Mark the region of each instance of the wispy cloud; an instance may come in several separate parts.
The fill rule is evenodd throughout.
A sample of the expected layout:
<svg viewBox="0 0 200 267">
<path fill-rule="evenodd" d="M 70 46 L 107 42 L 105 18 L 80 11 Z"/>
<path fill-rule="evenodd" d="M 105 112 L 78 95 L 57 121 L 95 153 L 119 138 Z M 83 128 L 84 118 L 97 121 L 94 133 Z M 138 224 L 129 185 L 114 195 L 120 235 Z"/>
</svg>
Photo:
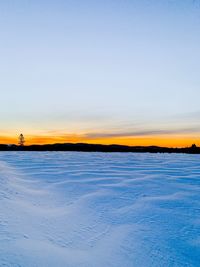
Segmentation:
<svg viewBox="0 0 200 267">
<path fill-rule="evenodd" d="M 136 137 L 153 136 L 168 135 L 187 134 L 200 133 L 200 126 L 196 127 L 187 128 L 171 129 L 164 129 L 156 130 L 158 129 L 152 130 L 145 130 L 122 132 L 124 131 L 120 132 L 114 133 L 116 132 L 110 133 L 97 132 L 95 133 L 87 133 L 85 136 L 88 138 L 110 138 L 129 137 Z"/>
</svg>

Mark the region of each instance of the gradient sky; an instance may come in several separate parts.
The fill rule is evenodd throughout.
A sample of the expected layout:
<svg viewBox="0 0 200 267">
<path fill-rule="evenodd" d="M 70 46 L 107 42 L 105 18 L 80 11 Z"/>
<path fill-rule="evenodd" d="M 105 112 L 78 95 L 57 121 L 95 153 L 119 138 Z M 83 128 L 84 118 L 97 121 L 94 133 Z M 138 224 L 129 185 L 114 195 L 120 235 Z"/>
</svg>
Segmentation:
<svg viewBox="0 0 200 267">
<path fill-rule="evenodd" d="M 1 94 L 0 115 L 0 143 L 14 143 L 19 133 L 23 132 L 26 137 L 28 143 L 79 142 L 104 143 L 114 143 L 138 145 L 159 145 L 180 146 L 189 145 L 194 142 L 200 144 L 200 1 L 188 0 L 166 1 L 154 0 L 103 0 L 99 1 L 53 0 L 1 0 L 0 5 L 0 81 Z"/>
</svg>

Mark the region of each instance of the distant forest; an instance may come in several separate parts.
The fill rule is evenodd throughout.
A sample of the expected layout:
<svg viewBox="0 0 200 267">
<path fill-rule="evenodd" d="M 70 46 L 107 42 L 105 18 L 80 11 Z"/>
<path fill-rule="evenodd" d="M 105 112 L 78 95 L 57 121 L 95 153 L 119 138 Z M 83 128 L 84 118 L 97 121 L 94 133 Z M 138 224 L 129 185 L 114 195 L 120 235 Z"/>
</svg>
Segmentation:
<svg viewBox="0 0 200 267">
<path fill-rule="evenodd" d="M 135 146 L 113 145 L 107 145 L 95 144 L 79 143 L 73 144 L 75 143 L 66 143 L 62 144 L 58 144 L 40 145 L 31 145 L 27 146 L 21 145 L 10 145 L 0 144 L 0 151 L 69 151 L 92 152 L 124 152 L 147 153 L 179 153 L 196 154 L 200 154 L 200 147 L 197 147 L 194 143 L 191 147 L 179 148 L 157 147 L 159 146 Z"/>
</svg>

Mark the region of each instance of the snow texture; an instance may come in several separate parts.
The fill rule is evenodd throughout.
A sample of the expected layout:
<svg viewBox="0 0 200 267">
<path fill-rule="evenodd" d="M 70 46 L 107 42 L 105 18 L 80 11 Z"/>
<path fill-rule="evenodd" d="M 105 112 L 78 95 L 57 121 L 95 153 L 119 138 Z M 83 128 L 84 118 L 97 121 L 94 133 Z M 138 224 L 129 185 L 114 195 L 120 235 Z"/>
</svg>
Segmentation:
<svg viewBox="0 0 200 267">
<path fill-rule="evenodd" d="M 151 267 L 177 267 L 200 266 L 200 155 L 108 153 L 49 152 L 2 152 L 0 156 L 0 267 Z"/>
</svg>

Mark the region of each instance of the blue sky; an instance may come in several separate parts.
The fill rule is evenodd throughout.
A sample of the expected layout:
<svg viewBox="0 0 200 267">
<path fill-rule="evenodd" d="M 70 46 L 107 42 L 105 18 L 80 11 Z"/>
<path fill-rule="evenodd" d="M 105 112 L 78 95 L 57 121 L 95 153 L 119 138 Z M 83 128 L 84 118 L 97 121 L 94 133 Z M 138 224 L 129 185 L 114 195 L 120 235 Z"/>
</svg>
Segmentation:
<svg viewBox="0 0 200 267">
<path fill-rule="evenodd" d="M 0 74 L 1 102 L 0 109 L 1 133 L 22 131 L 28 134 L 35 134 L 57 132 L 96 134 L 135 134 L 170 130 L 170 134 L 177 131 L 192 134 L 196 137 L 200 132 L 199 116 L 200 80 L 200 1 L 136 1 L 132 0 L 98 1 L 26 1 L 2 0 L 0 4 Z"/>
</svg>

